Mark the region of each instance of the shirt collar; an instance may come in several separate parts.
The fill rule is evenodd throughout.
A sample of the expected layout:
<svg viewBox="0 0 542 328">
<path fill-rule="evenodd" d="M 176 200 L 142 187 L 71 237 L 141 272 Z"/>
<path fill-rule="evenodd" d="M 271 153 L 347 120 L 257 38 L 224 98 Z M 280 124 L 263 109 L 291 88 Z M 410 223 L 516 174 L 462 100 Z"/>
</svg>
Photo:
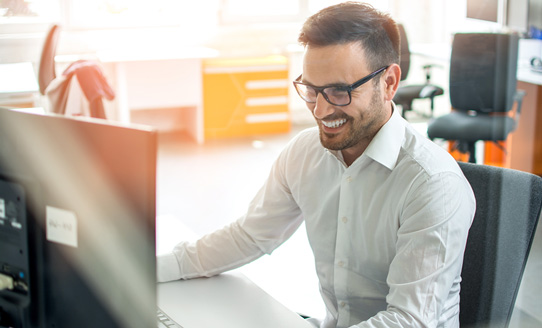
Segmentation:
<svg viewBox="0 0 542 328">
<path fill-rule="evenodd" d="M 392 107 L 393 111 L 391 117 L 382 127 L 370 143 L 364 153 L 367 156 L 391 170 L 393 170 L 397 162 L 400 150 L 404 139 L 405 125 L 405 121 L 400 115 L 394 103 L 392 101 Z"/>
</svg>

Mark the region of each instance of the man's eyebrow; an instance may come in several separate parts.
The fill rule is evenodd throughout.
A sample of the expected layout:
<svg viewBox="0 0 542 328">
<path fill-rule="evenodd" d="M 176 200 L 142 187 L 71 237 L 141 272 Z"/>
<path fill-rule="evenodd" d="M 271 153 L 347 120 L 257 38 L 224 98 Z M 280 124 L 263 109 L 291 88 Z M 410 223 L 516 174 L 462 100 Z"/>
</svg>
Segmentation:
<svg viewBox="0 0 542 328">
<path fill-rule="evenodd" d="M 301 80 L 299 80 L 303 83 L 313 87 L 320 88 L 339 87 L 348 87 L 350 84 L 342 82 L 337 82 L 329 84 L 327 84 L 322 86 L 318 86 L 313 84 L 308 81 L 304 80 L 304 78 L 302 74 L 301 76 Z"/>
</svg>

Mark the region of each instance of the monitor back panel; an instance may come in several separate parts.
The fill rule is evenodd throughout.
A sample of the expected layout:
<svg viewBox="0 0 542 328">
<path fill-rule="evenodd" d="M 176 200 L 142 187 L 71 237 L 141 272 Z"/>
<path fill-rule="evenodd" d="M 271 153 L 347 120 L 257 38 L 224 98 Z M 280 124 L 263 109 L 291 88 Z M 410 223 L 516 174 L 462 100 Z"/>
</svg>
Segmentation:
<svg viewBox="0 0 542 328">
<path fill-rule="evenodd" d="M 0 170 L 19 176 L 24 176 L 36 182 L 37 190 L 30 195 L 30 211 L 34 213 L 37 233 L 41 238 L 32 262 L 42 261 L 36 273 L 42 297 L 39 308 L 44 314 L 43 319 L 44 327 L 147 327 L 156 325 L 155 256 L 155 220 L 157 133 L 151 129 L 115 125 L 101 120 L 78 119 L 55 116 L 25 114 L 11 111 L 0 111 Z"/>
</svg>

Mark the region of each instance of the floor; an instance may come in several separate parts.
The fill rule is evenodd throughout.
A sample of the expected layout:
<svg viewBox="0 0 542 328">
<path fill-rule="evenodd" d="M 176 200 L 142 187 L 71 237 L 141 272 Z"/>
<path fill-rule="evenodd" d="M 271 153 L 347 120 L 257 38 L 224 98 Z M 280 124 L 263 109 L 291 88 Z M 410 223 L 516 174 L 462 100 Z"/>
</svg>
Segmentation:
<svg viewBox="0 0 542 328">
<path fill-rule="evenodd" d="M 197 235 L 203 235 L 227 224 L 243 214 L 248 203 L 266 178 L 271 165 L 278 154 L 291 137 L 306 126 L 294 126 L 291 133 L 222 140 L 211 140 L 202 145 L 197 145 L 181 133 L 165 133 L 160 135 L 160 142 L 158 176 L 158 215 L 171 217 L 187 226 Z M 239 270 L 284 304 L 296 312 L 312 316 L 323 317 L 324 307 L 320 300 L 312 255 L 305 236 L 303 226 L 291 238 L 270 256 L 265 256 Z M 518 327 L 527 328 L 542 327 L 542 257 L 542 225 L 540 223 L 517 300 L 510 327 Z M 422 132 L 425 128 L 424 121 L 420 120 L 415 124 Z"/>
</svg>

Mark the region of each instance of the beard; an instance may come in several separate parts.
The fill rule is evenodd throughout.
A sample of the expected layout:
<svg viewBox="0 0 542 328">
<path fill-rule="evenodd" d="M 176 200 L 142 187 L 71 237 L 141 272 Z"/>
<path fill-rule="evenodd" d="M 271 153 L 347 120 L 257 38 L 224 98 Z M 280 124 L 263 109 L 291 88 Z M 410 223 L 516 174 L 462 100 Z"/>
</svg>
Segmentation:
<svg viewBox="0 0 542 328">
<path fill-rule="evenodd" d="M 330 150 L 344 150 L 355 146 L 365 139 L 370 140 L 377 133 L 381 126 L 384 103 L 380 95 L 381 93 L 378 88 L 374 88 L 374 92 L 368 107 L 358 118 L 354 118 L 339 110 L 325 119 L 329 120 L 346 119 L 345 130 L 337 134 L 332 134 L 324 132 L 321 126 L 322 122 L 318 122 L 320 134 L 320 141 L 322 146 Z"/>
</svg>

